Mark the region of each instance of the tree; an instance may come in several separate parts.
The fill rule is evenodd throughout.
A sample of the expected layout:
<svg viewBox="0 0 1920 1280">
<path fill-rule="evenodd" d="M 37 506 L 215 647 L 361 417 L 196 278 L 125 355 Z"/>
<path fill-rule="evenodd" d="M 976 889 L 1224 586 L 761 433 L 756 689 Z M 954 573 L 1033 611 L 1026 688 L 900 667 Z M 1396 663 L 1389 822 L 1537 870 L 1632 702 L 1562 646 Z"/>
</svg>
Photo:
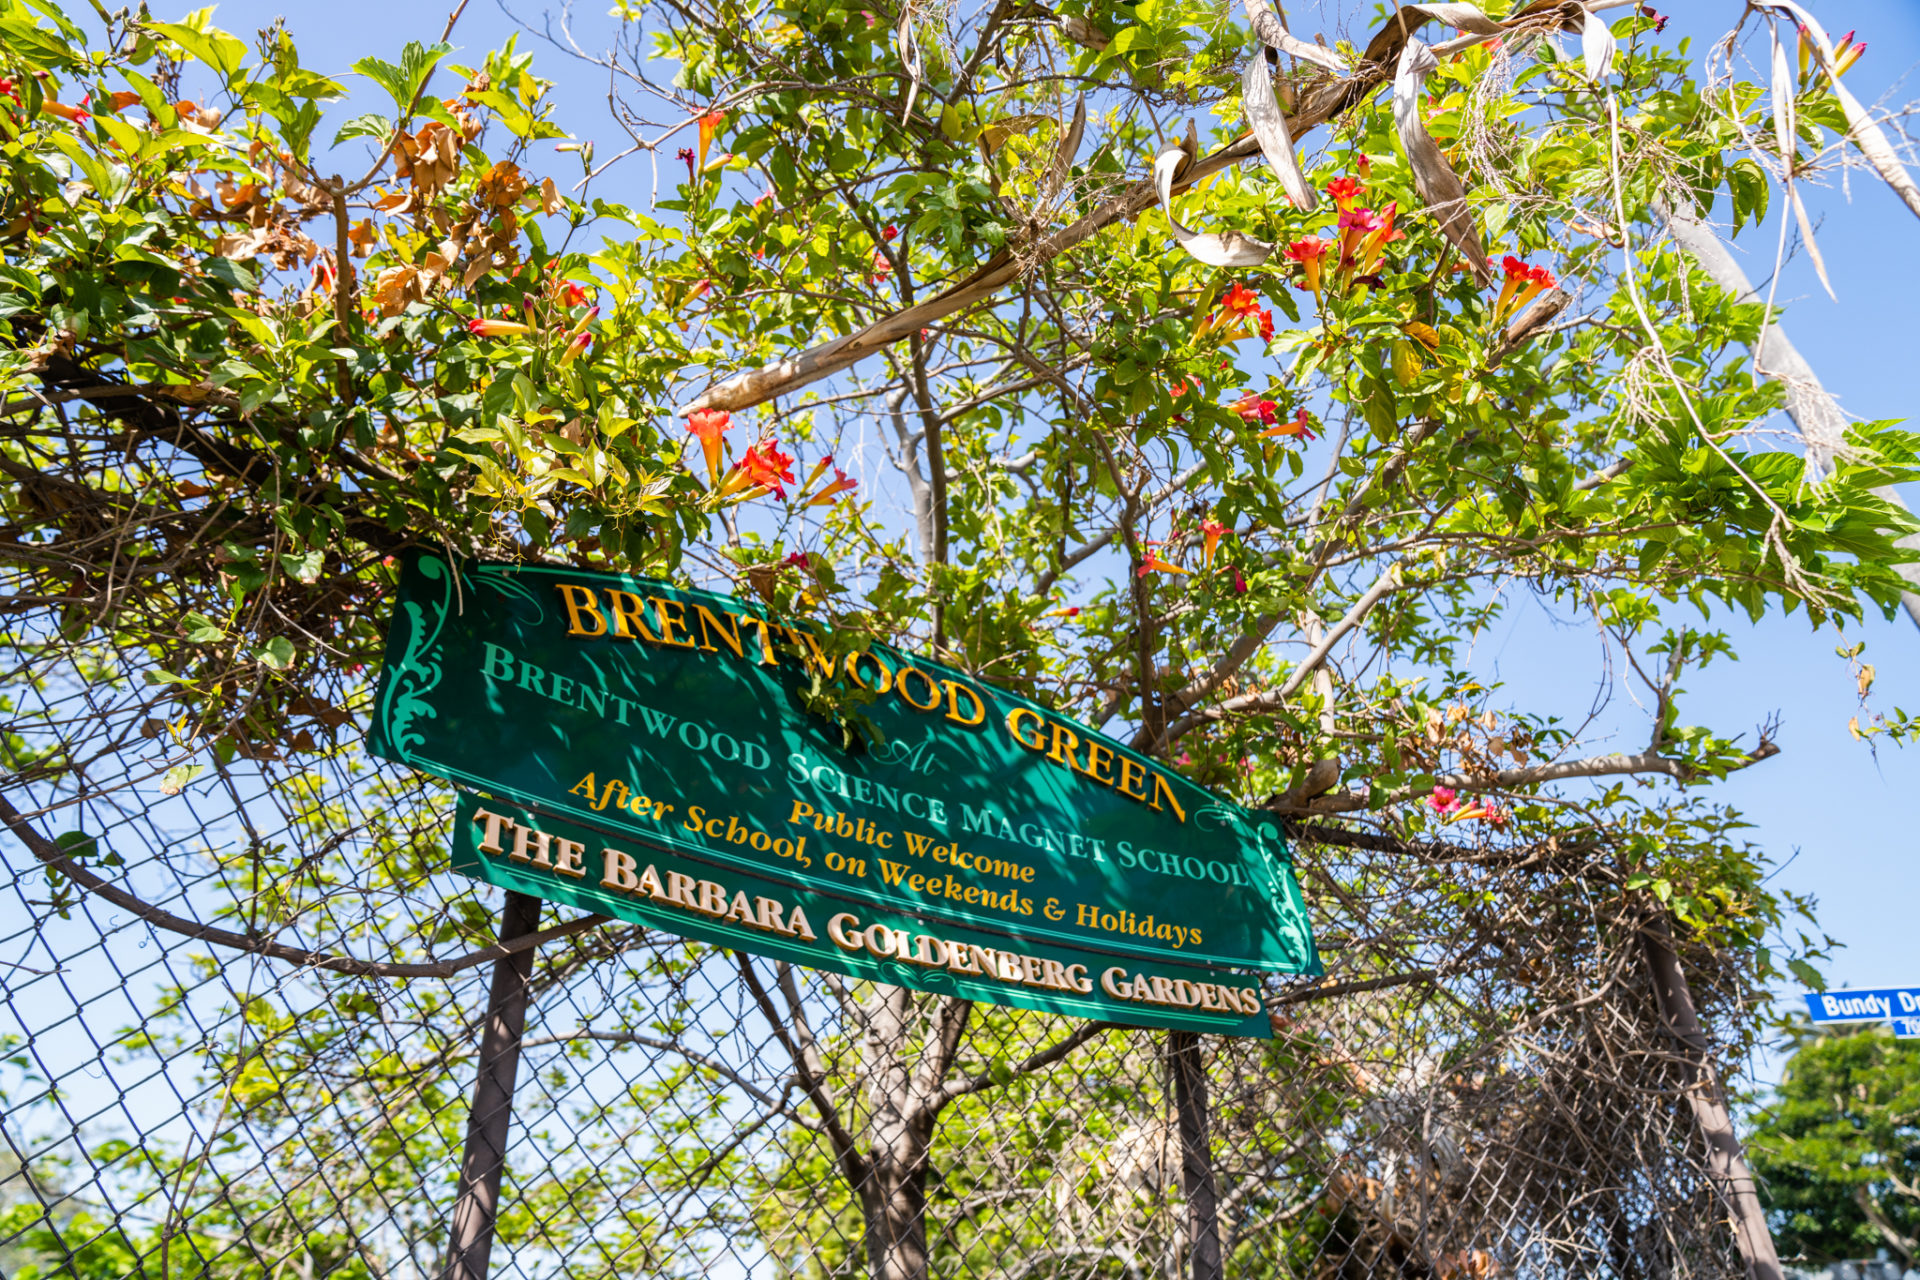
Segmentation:
<svg viewBox="0 0 1920 1280">
<path fill-rule="evenodd" d="M 1756 1118 L 1750 1137 L 1756 1173 L 1765 1180 L 1765 1196 L 1783 1250 L 1795 1252 L 1814 1265 L 1873 1256 L 1884 1249 L 1908 1269 L 1913 1266 L 1920 1227 L 1920 1046 L 1896 1040 L 1881 1026 L 1805 1033 L 1784 1070 L 1779 1085 Z"/>
<path fill-rule="evenodd" d="M 1254 25 L 1289 60 L 1276 89 L 1243 27 L 1202 5 L 864 11 L 790 0 L 752 19 L 706 1 L 621 7 L 626 38 L 598 64 L 622 90 L 630 150 L 598 159 L 556 122 L 532 56 L 511 45 L 464 67 L 441 41 L 354 64 L 379 104 L 318 147 L 319 105 L 348 93 L 275 26 L 250 46 L 200 13 L 172 23 L 121 14 L 96 45 L 50 5 L 5 5 L 0 563 L 17 628 L 4 820 L 44 869 L 55 915 L 96 897 L 231 954 L 302 967 L 274 1004 L 243 995 L 202 1067 L 212 1134 L 259 1134 L 292 1179 L 318 1117 L 379 1097 L 379 1124 L 320 1156 L 416 1258 L 437 1245 L 434 1207 L 394 1203 L 455 1138 L 447 1072 L 467 1062 L 472 1026 L 440 986 L 487 958 L 489 909 L 443 869 L 444 790 L 369 767 L 359 747 L 396 555 L 411 547 L 701 578 L 817 620 L 846 652 L 874 639 L 920 648 L 1118 734 L 1213 787 L 1293 818 L 1303 847 L 1411 853 L 1410 872 L 1331 862 L 1311 890 L 1321 929 L 1356 943 L 1343 978 L 1388 989 L 1494 965 L 1542 1003 L 1497 1007 L 1363 1087 L 1467 1094 L 1447 1064 L 1494 1060 L 1584 962 L 1620 984 L 1618 941 L 1670 920 L 1713 1008 L 1719 1050 L 1751 1037 L 1740 991 L 1772 975 L 1784 911 L 1707 787 L 1780 745 L 1685 720 L 1685 671 L 1732 655 L 1713 608 L 1836 624 L 1897 605 L 1913 520 L 1880 490 L 1915 476 L 1913 435 L 1882 422 L 1772 450 L 1752 434 L 1784 401 L 1744 358 L 1772 321 L 1662 239 L 1670 222 L 1721 215 L 1737 231 L 1847 142 L 1893 179 L 1823 34 L 1773 87 L 1696 83 L 1650 13 L 1491 4 L 1473 34 L 1425 46 L 1431 15 L 1410 6 L 1331 50 L 1290 41 L 1256 1 Z M 702 1080 L 734 1085 L 807 1176 L 838 1170 L 869 1272 L 927 1275 L 932 1162 L 948 1108 L 976 1091 L 1037 1088 L 1063 1062 L 1125 1060 L 1103 1031 L 896 991 L 807 982 L 738 960 L 736 1010 L 788 1064 L 765 1080 L 690 1046 L 684 981 L 736 983 L 731 960 L 572 919 L 542 933 L 541 999 L 568 1007 L 595 973 L 635 983 L 633 1003 L 553 1035 L 570 1050 L 641 1045 L 674 1061 L 617 1104 L 640 1116 Z M 1523 593 L 1589 625 L 1649 697 L 1646 747 L 1609 751 L 1479 679 L 1470 646 Z M 738 1170 L 719 1103 L 647 1147 L 532 1180 L 526 1194 L 618 1208 L 615 1167 L 688 1197 Z M 1393 1195 L 1439 1193 L 1443 1161 L 1412 1150 L 1388 1180 L 1359 1169 L 1326 1217 L 1405 1264 L 1442 1272 L 1441 1251 L 1399 1227 Z M 1531 950 L 1481 876 L 1567 867 L 1565 890 L 1531 880 L 1519 916 L 1601 950 L 1557 963 Z M 125 865 L 166 867 L 172 815 L 191 815 L 209 870 L 163 876 L 169 910 L 120 883 Z M 645 210 L 600 197 L 610 168 L 654 158 L 667 179 Z M 168 988 L 152 1015 L 185 1053 L 209 976 Z M 841 674 L 805 692 L 857 733 L 858 693 Z M 1304 172 L 1272 131 L 1326 133 Z M 1167 1258 L 1199 1248 L 1197 1226 L 1159 1233 Z M 185 1153 L 163 1184 L 249 1188 L 193 1175 Z M 1430 898 L 1381 918 L 1409 882 Z M 644 1252 L 646 1208 L 621 1226 Z"/>
</svg>

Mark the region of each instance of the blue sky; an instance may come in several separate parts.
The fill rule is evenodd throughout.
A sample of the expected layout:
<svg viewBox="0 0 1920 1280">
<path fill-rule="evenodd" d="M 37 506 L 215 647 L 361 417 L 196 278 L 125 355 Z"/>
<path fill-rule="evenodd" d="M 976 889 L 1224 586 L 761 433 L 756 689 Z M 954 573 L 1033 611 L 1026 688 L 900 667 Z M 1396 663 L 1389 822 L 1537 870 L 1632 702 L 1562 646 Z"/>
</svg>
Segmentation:
<svg viewBox="0 0 1920 1280">
<path fill-rule="evenodd" d="M 1920 634 L 1904 617 L 1814 633 L 1800 614 L 1751 627 L 1738 619 L 1715 619 L 1732 633 L 1739 662 L 1720 662 L 1689 680 L 1689 720 L 1748 730 L 1777 713 L 1783 753 L 1718 789 L 1755 824 L 1751 835 L 1779 864 L 1777 884 L 1820 898 L 1820 926 L 1844 945 L 1827 968 L 1834 986 L 1920 985 L 1920 945 L 1914 936 L 1913 804 L 1920 799 L 1920 751 L 1884 746 L 1877 754 L 1850 736 L 1846 722 L 1857 711 L 1852 675 L 1834 647 L 1862 639 L 1879 674 L 1873 706 L 1920 708 Z M 1788 331 L 1847 411 L 1868 418 L 1907 418 L 1914 410 L 1920 299 L 1911 287 L 1920 253 L 1920 224 L 1869 171 L 1856 170 L 1843 183 L 1808 193 L 1838 300 L 1828 300 L 1804 261 L 1790 264 L 1780 287 Z M 341 76 L 352 59 L 371 53 L 392 58 L 405 39 L 433 40 L 447 21 L 445 0 L 335 0 L 324 6 L 287 0 L 227 0 L 215 13 L 219 25 L 246 36 L 284 12 L 307 65 Z M 1477 658 L 1506 681 L 1518 702 L 1582 717 L 1600 692 L 1590 683 L 1568 683 L 1564 673 L 1603 670 L 1592 636 L 1524 604 L 1479 646 Z M 1834 35 L 1855 27 L 1870 48 L 1847 82 L 1862 99 L 1894 105 L 1914 91 L 1908 75 L 1920 60 L 1920 7 L 1907 0 L 1826 0 L 1811 6 Z M 624 140 L 606 114 L 607 76 L 523 35 L 522 46 L 538 50 L 537 71 L 556 80 L 561 122 L 600 142 L 603 154 Z M 519 28 L 493 0 L 472 0 L 453 36 L 458 61 L 473 63 Z M 1668 32 L 1693 35 L 1696 60 L 1742 9 L 1737 0 L 1689 0 Z M 1740 237 L 1749 274 L 1760 280 L 1770 268 L 1783 205 L 1777 200 L 1768 223 Z M 1613 689 L 1609 716 L 1620 728 L 1612 749 L 1640 749 L 1646 723 L 1621 685 Z M 595 188 L 599 196 L 645 203 L 647 170 L 643 162 Z M 600 0 L 574 16 L 576 39 L 596 50 L 613 34 Z M 537 0 L 526 0 L 515 12 L 537 26 L 545 15 Z M 1295 24 L 1313 30 L 1313 4 L 1299 4 Z M 1352 12 L 1347 0 L 1322 0 L 1328 10 Z"/>
</svg>

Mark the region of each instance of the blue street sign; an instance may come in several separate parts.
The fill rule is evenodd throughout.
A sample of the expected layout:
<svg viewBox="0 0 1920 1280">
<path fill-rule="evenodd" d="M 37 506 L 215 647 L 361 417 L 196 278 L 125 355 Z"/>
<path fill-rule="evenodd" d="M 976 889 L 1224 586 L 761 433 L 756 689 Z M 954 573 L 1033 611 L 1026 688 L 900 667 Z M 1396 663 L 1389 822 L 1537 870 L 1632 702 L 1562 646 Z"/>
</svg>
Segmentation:
<svg viewBox="0 0 1920 1280">
<path fill-rule="evenodd" d="M 1811 1019 L 1814 1023 L 1848 1023 L 1885 1022 L 1898 1017 L 1920 1017 L 1920 988 L 1892 988 L 1851 991 L 1838 991 L 1806 994 L 1805 998 Z"/>
<path fill-rule="evenodd" d="M 1896 1015 L 1892 1020 L 1895 1038 L 1900 1039 L 1920 1039 L 1920 1016 L 1902 1016 Z"/>
</svg>

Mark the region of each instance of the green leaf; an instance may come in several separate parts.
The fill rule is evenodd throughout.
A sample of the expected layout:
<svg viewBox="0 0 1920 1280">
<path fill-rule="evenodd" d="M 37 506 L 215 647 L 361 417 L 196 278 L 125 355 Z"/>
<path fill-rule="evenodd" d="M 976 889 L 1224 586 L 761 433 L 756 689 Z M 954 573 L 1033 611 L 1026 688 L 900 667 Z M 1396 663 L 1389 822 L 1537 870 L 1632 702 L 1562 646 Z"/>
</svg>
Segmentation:
<svg viewBox="0 0 1920 1280">
<path fill-rule="evenodd" d="M 1806 961 L 1796 957 L 1787 960 L 1787 967 L 1793 975 L 1814 991 L 1826 991 L 1826 984 L 1823 975 Z"/>
<path fill-rule="evenodd" d="M 310 584 L 318 580 L 324 564 L 324 550 L 314 549 L 298 555 L 284 554 L 280 557 L 282 565 L 288 574 L 300 582 Z"/>
<path fill-rule="evenodd" d="M 208 24 L 213 10 L 209 8 L 190 14 L 184 21 L 176 23 L 148 23 L 146 28 L 166 36 L 195 59 L 217 71 L 231 84 L 244 61 L 248 47 L 239 38 Z"/>
<path fill-rule="evenodd" d="M 182 620 L 186 630 L 186 639 L 192 644 L 208 644 L 217 642 L 225 638 L 226 632 L 222 625 L 198 613 L 188 613 Z"/>
<path fill-rule="evenodd" d="M 160 790 L 162 795 L 171 796 L 179 794 L 191 781 L 205 771 L 205 766 L 200 764 L 187 764 L 174 767 L 166 772 L 161 781 Z"/>
<path fill-rule="evenodd" d="M 255 657 L 263 665 L 274 671 L 284 671 L 291 667 L 297 655 L 295 648 L 291 641 L 283 636 L 276 636 L 255 649 Z"/>
<path fill-rule="evenodd" d="M 353 70 L 372 79 L 388 92 L 403 118 L 411 114 L 433 68 L 452 48 L 441 42 L 429 48 L 411 40 L 404 46 L 399 66 L 375 57 L 363 58 L 351 65 Z"/>
<path fill-rule="evenodd" d="M 347 121 L 337 132 L 333 140 L 334 146 L 357 137 L 370 137 L 383 140 L 387 138 L 395 127 L 391 120 L 376 113 L 367 113 Z"/>
</svg>

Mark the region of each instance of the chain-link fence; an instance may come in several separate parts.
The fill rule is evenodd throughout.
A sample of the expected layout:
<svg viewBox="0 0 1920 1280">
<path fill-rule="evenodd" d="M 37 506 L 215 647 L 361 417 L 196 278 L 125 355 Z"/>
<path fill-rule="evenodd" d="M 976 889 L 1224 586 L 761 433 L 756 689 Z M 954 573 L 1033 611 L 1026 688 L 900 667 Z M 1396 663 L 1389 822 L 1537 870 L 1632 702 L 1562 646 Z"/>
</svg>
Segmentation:
<svg viewBox="0 0 1920 1280">
<path fill-rule="evenodd" d="M 1656 999 L 1667 926 L 1636 913 L 1606 846 L 1499 833 L 1477 846 L 1403 843 L 1359 826 L 1295 828 L 1295 853 L 1329 973 L 1322 981 L 1269 984 L 1275 1040 L 1221 1039 L 1095 1024 L 841 980 L 547 907 L 518 951 L 499 948 L 502 896 L 446 870 L 450 796 L 438 784 L 370 763 L 358 749 L 351 689 L 312 690 L 271 740 L 230 736 L 230 758 L 194 776 L 165 715 L 169 686 L 159 668 L 58 643 L 20 641 L 12 680 L 7 919 L 0 933 L 5 1043 L 0 1268 L 7 1276 L 405 1277 L 446 1275 L 458 1216 L 464 1271 L 490 1255 L 492 1275 L 1117 1276 L 1708 1276 L 1743 1273 L 1723 1152 L 1712 1146 L 1716 1070 L 1752 1030 L 1738 972 L 1707 949 L 1680 944 L 1695 995 L 1679 1010 Z M 492 1034 L 496 1088 L 519 996 L 525 1006 L 497 1206 L 485 1203 L 485 1115 L 469 1131 L 481 1045 Z"/>
</svg>

